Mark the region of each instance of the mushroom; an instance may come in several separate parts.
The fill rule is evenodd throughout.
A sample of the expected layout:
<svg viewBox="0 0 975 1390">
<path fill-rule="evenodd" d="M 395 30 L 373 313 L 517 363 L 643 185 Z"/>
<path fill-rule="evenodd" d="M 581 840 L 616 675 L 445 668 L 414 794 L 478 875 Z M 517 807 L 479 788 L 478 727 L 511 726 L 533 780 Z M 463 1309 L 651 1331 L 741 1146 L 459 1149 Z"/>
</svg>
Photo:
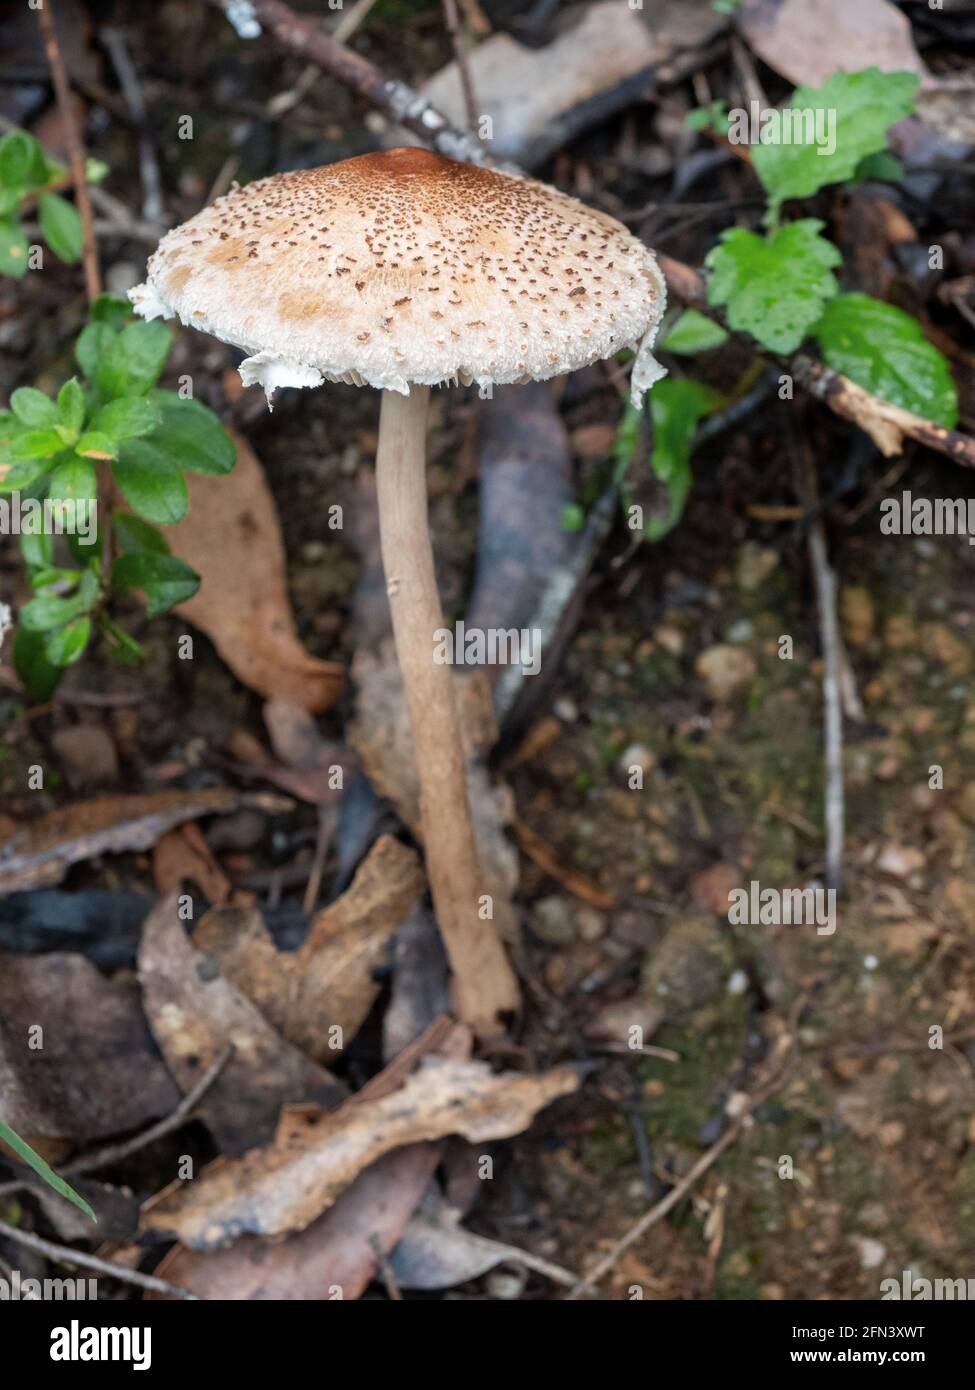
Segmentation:
<svg viewBox="0 0 975 1390">
<path fill-rule="evenodd" d="M 435 634 L 443 625 L 428 527 L 425 468 L 426 419 L 431 385 L 476 382 L 487 395 L 492 385 L 549 379 L 629 348 L 637 350 L 631 382 L 635 401 L 663 372 L 651 355 L 666 289 L 652 253 L 617 222 L 544 184 L 457 162 L 415 147 L 359 156 L 327 167 L 279 174 L 232 191 L 165 236 L 148 263 L 148 282 L 129 292 L 136 311 L 145 318 L 173 316 L 249 353 L 239 368 L 244 385 L 262 383 L 270 403 L 277 388 L 341 381 L 382 391 L 377 478 L 382 556 L 419 775 L 422 837 L 436 917 L 450 959 L 457 1014 L 483 1035 L 497 1030 L 500 1016 L 518 1006 L 517 984 L 490 915 L 480 910 L 485 894 L 471 815 L 451 670 L 434 660 Z"/>
</svg>

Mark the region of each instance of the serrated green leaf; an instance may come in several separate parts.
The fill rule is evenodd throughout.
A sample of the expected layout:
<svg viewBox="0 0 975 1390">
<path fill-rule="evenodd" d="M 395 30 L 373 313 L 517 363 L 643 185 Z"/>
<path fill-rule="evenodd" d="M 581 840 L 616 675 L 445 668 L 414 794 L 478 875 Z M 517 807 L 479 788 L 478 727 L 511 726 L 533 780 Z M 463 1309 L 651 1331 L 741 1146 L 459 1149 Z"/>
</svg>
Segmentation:
<svg viewBox="0 0 975 1390">
<path fill-rule="evenodd" d="M 184 470 L 214 476 L 224 475 L 234 468 L 236 461 L 236 447 L 213 411 L 193 399 L 185 399 L 172 392 L 157 390 L 151 393 L 161 412 L 159 425 L 152 437 L 152 442 L 173 465 Z"/>
<path fill-rule="evenodd" d="M 98 461 L 109 461 L 118 457 L 118 448 L 115 442 L 104 433 L 97 431 L 86 431 L 79 439 L 75 447 L 75 452 L 80 456 Z"/>
<path fill-rule="evenodd" d="M 116 560 L 112 573 L 112 587 L 123 589 L 138 589 L 145 592 L 149 601 L 147 611 L 149 618 L 164 612 L 195 594 L 199 588 L 200 578 L 186 563 L 174 556 L 143 552 L 131 552 L 121 556 Z"/>
<path fill-rule="evenodd" d="M 29 246 L 20 226 L 10 218 L 0 219 L 0 275 L 16 278 L 20 278 L 27 272 Z"/>
<path fill-rule="evenodd" d="M 842 262 L 839 250 L 819 234 L 823 223 L 815 219 L 802 219 L 762 237 L 739 227 L 723 231 L 720 244 L 712 249 L 704 263 L 711 269 L 707 299 L 712 306 L 726 306 L 727 320 L 733 330 L 749 332 L 756 340 L 777 353 L 794 352 L 821 316 L 824 303 L 839 290 L 830 268 Z"/>
<path fill-rule="evenodd" d="M 166 555 L 170 554 L 170 548 L 164 536 L 157 529 L 133 514 L 119 511 L 113 514 L 113 528 L 116 540 L 121 552 L 146 552 Z"/>
<path fill-rule="evenodd" d="M 120 445 L 119 456 L 113 465 L 115 479 L 124 497 L 134 511 L 146 520 L 160 524 L 175 524 L 185 515 L 188 504 L 188 490 L 183 475 L 173 464 L 167 452 L 160 450 L 152 438 L 127 440 Z"/>
<path fill-rule="evenodd" d="M 83 654 L 88 644 L 91 633 L 91 619 L 83 615 L 49 633 L 44 641 L 44 654 L 49 663 L 56 668 L 64 668 L 76 662 Z"/>
<path fill-rule="evenodd" d="M 795 143 L 762 143 L 752 146 L 752 164 L 769 197 L 769 220 L 774 222 L 785 199 L 810 197 L 826 185 L 852 179 L 862 159 L 885 148 L 889 127 L 913 111 L 920 78 L 909 72 L 884 72 L 872 66 L 853 73 L 836 72 L 820 87 L 799 86 L 786 105 L 797 123 L 801 117 L 805 122 L 804 138 Z M 811 138 L 817 111 L 821 112 L 819 134 L 826 138 L 823 144 Z M 735 137 L 734 122 L 731 128 L 731 139 Z"/>
<path fill-rule="evenodd" d="M 29 429 L 42 429 L 54 426 L 58 421 L 58 410 L 56 405 L 47 395 L 33 387 L 21 387 L 14 391 L 10 398 L 11 410 L 18 421 Z"/>
<path fill-rule="evenodd" d="M 4 1121 L 0 1119 L 0 1139 L 54 1191 L 71 1202 L 90 1218 L 93 1222 L 97 1222 L 96 1214 L 87 1202 L 62 1178 Z"/>
<path fill-rule="evenodd" d="M 108 399 L 143 394 L 155 384 L 162 372 L 172 343 L 172 333 L 162 322 L 132 322 L 113 338 L 98 362 L 96 379 L 100 392 Z"/>
<path fill-rule="evenodd" d="M 879 398 L 952 429 L 958 421 L 958 395 L 947 360 L 924 336 L 921 326 L 912 316 L 894 306 L 862 293 L 843 294 L 832 300 L 813 331 L 827 364 Z"/>
<path fill-rule="evenodd" d="M 691 355 L 714 349 L 727 341 L 729 335 L 722 326 L 693 308 L 689 308 L 683 311 L 658 345 L 660 349 L 682 355 Z"/>
<path fill-rule="evenodd" d="M 23 682 L 31 699 L 36 702 L 46 702 L 53 694 L 61 680 L 62 672 L 49 663 L 44 653 L 44 633 L 31 631 L 19 624 L 15 633 L 12 650 L 15 669 Z"/>
<path fill-rule="evenodd" d="M 58 416 L 59 423 L 76 439 L 81 430 L 85 415 L 85 398 L 80 384 L 76 378 L 70 378 L 60 389 L 57 400 Z"/>
<path fill-rule="evenodd" d="M 694 436 L 699 420 L 717 405 L 721 398 L 716 392 L 698 382 L 670 377 L 656 384 L 650 398 L 650 407 L 654 423 L 654 445 L 651 464 L 654 473 L 667 490 L 668 515 L 651 517 L 645 525 L 645 536 L 652 542 L 658 541 L 671 531 L 680 519 L 692 484 L 690 461 Z"/>
<path fill-rule="evenodd" d="M 92 423 L 93 429 L 103 433 L 117 442 L 151 433 L 161 421 L 161 412 L 156 400 L 149 396 L 133 396 L 118 399 L 110 402 L 98 411 Z"/>
<path fill-rule="evenodd" d="M 68 263 L 75 263 L 81 258 L 83 244 L 83 229 L 80 216 L 75 206 L 60 195 L 48 192 L 41 195 L 38 204 L 38 211 L 41 230 L 47 244 L 59 259 Z"/>
<path fill-rule="evenodd" d="M 91 322 L 83 329 L 77 340 L 75 347 L 75 357 L 82 372 L 87 380 L 94 381 L 97 375 L 99 364 L 117 335 L 116 330 L 106 322 Z"/>
</svg>

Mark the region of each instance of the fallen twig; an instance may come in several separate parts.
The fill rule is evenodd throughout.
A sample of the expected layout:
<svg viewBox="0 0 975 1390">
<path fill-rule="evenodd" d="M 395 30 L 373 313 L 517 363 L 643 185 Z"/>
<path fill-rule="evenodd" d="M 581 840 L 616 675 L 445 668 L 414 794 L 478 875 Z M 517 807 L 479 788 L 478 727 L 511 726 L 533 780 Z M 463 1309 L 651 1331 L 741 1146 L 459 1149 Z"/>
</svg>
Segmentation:
<svg viewBox="0 0 975 1390">
<path fill-rule="evenodd" d="M 54 13 L 55 0 L 47 0 L 37 11 L 46 55 L 49 64 L 58 107 L 64 129 L 77 207 L 83 230 L 83 261 L 88 301 L 94 300 L 102 290 L 93 225 L 92 210 L 86 180 L 84 152 L 72 109 L 70 89 L 56 31 Z"/>
<path fill-rule="evenodd" d="M 809 450 L 803 449 L 802 478 L 803 498 L 811 517 L 808 540 L 816 592 L 823 660 L 825 771 L 824 807 L 826 854 L 825 874 L 828 888 L 838 891 L 842 888 L 845 822 L 845 803 L 843 761 L 843 656 L 837 613 L 837 587 L 835 574 L 829 562 L 826 535 L 820 512 L 819 494 L 815 463 Z"/>
<path fill-rule="evenodd" d="M 119 1143 L 104 1146 L 98 1150 L 73 1160 L 62 1170 L 65 1175 L 75 1176 L 111 1166 L 145 1148 L 163 1136 L 179 1128 L 191 1114 L 199 1102 L 218 1078 L 234 1052 L 234 1044 L 228 1043 L 191 1089 L 168 1115 L 141 1133 Z"/>
<path fill-rule="evenodd" d="M 684 1176 L 664 1198 L 642 1215 L 626 1233 L 566 1295 L 568 1301 L 576 1300 L 582 1293 L 593 1290 L 596 1283 L 615 1266 L 626 1251 L 650 1229 L 661 1221 L 678 1204 L 713 1165 L 725 1150 L 738 1139 L 755 1109 L 783 1084 L 787 1076 L 785 1060 L 792 1045 L 791 1031 L 779 1038 L 779 1053 L 782 1063 L 767 1082 L 747 1098 L 724 1134 L 695 1162 Z"/>
<path fill-rule="evenodd" d="M 444 155 L 478 165 L 491 163 L 485 146 L 473 136 L 458 130 L 423 97 L 402 81 L 389 79 L 374 64 L 324 31 L 314 20 L 295 13 L 281 0 L 248 0 L 247 6 L 251 16 L 278 39 L 283 46 L 313 62 Z M 227 16 L 230 0 L 207 0 Z"/>
<path fill-rule="evenodd" d="M 0 1235 L 61 1263 L 92 1269 L 104 1275 L 154 1292 L 188 1301 L 199 1301 L 196 1296 L 185 1289 L 151 1275 L 147 1275 L 64 1245 L 57 1244 L 4 1222 L 0 1220 Z"/>
<path fill-rule="evenodd" d="M 460 77 L 469 132 L 476 135 L 478 124 L 478 111 L 468 57 L 464 44 L 456 0 L 443 0 L 446 25 L 451 41 Z"/>
</svg>

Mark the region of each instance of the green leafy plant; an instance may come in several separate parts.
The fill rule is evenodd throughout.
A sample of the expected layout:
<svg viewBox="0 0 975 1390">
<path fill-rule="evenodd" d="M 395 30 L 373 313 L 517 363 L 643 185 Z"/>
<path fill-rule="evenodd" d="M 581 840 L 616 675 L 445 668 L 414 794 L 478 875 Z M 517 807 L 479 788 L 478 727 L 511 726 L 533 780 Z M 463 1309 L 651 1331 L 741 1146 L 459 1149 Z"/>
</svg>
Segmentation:
<svg viewBox="0 0 975 1390">
<path fill-rule="evenodd" d="M 723 311 L 731 330 L 748 334 L 772 354 L 789 355 L 812 338 L 827 364 L 879 398 L 950 428 L 958 419 L 957 393 L 946 358 L 925 338 L 921 325 L 903 310 L 862 293 L 843 293 L 840 282 L 842 254 L 824 234 L 825 223 L 813 217 L 781 223 L 782 206 L 791 199 L 811 197 L 828 185 L 868 178 L 897 179 L 902 169 L 886 148 L 888 127 L 912 111 L 918 86 L 916 74 L 868 70 L 836 74 L 819 88 L 799 87 L 788 102 L 797 130 L 831 134 L 823 142 L 755 143 L 751 149 L 753 167 L 769 199 L 762 233 L 738 227 L 725 230 L 706 259 L 708 304 Z M 670 503 L 670 516 L 651 520 L 644 532 L 655 541 L 672 529 L 683 509 L 691 481 L 690 461 L 696 424 L 715 403 L 696 382 L 669 378 L 654 386 L 649 405 L 657 431 L 651 462 L 653 473 L 664 483 Z M 698 310 L 687 309 L 666 329 L 659 345 L 665 351 L 688 357 L 720 347 L 728 338 L 724 329 Z M 636 450 L 639 415 L 627 411 L 619 429 L 616 454 L 622 477 Z M 715 124 L 711 115 L 725 116 L 723 103 L 713 103 L 694 124 L 701 130 Z"/>
<path fill-rule="evenodd" d="M 74 205 L 56 190 L 68 184 L 67 173 L 64 167 L 48 158 L 39 142 L 25 130 L 13 129 L 0 139 L 0 275 L 21 278 L 29 268 L 29 245 L 21 224 L 21 217 L 26 203 L 36 201 L 38 219 L 43 237 L 51 251 L 62 261 L 73 264 L 81 258 L 83 242 L 81 219 Z M 97 182 L 106 172 L 105 166 L 90 159 L 85 172 L 89 182 Z"/>
<path fill-rule="evenodd" d="M 236 448 L 213 413 L 195 400 L 157 387 L 173 342 L 170 330 L 159 322 L 133 321 L 127 302 L 102 294 L 91 307 L 90 320 L 75 343 L 75 357 L 82 376 L 67 380 L 54 398 L 31 386 L 12 393 L 8 410 L 0 411 L 0 494 L 17 494 L 25 516 L 19 541 L 34 596 L 22 609 L 13 647 L 14 662 L 31 695 L 44 700 L 54 691 L 64 669 L 81 658 L 96 630 L 101 633 L 118 660 L 137 661 L 141 650 L 109 616 L 111 594 L 138 589 L 147 596 L 149 617 L 163 612 L 197 592 L 199 576 L 171 552 L 157 525 L 179 522 L 189 506 L 185 471 L 215 475 L 230 472 L 236 460 Z M 98 530 L 98 468 L 111 469 L 115 485 L 132 512 L 117 511 L 110 522 L 114 561 L 108 568 L 103 553 L 105 537 Z M 64 530 L 67 554 L 57 556 L 54 531 Z"/>
<path fill-rule="evenodd" d="M 93 1221 L 97 1221 L 96 1214 L 88 1203 L 62 1178 L 48 1165 L 46 1161 L 9 1126 L 0 1118 L 0 1139 L 25 1163 L 42 1178 L 45 1183 L 57 1193 L 71 1202 Z"/>
</svg>

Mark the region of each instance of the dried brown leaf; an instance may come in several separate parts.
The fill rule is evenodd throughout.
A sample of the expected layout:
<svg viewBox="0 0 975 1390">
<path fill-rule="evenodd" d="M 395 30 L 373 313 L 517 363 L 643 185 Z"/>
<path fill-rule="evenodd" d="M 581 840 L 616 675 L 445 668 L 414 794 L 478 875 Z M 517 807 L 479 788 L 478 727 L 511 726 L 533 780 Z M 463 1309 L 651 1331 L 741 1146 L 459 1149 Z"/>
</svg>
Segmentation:
<svg viewBox="0 0 975 1390">
<path fill-rule="evenodd" d="M 185 1094 L 230 1042 L 235 1053 L 197 1109 L 216 1136 L 224 1152 L 239 1153 L 271 1136 L 283 1104 L 312 1100 L 326 1106 L 339 1103 L 345 1089 L 278 1034 L 256 1006 L 224 977 L 217 961 L 194 948 L 179 917 L 175 896 L 162 901 L 145 921 L 138 965 L 144 1005 L 152 1031 L 180 1088 Z"/>
<path fill-rule="evenodd" d="M 0 895 L 50 886 L 61 881 L 71 864 L 108 852 L 116 853 L 149 849 L 173 826 L 208 815 L 231 813 L 249 805 L 271 811 L 287 809 L 289 804 L 269 794 L 243 793 L 233 788 L 206 788 L 194 791 L 172 790 L 142 795 L 100 797 L 62 807 L 37 820 L 19 828 L 0 843 Z"/>
<path fill-rule="evenodd" d="M 156 1051 L 143 1015 L 136 985 L 110 981 L 81 955 L 54 953 L 36 956 L 0 955 L 0 1090 L 3 1118 L 22 1135 L 95 1140 L 138 1128 L 175 1108 L 180 1096 Z"/>
<path fill-rule="evenodd" d="M 372 974 L 384 956 L 387 943 L 422 890 L 425 881 L 416 854 L 388 835 L 375 842 L 344 895 L 313 918 L 307 939 L 296 953 L 279 953 L 258 911 L 217 910 L 206 914 L 193 934 L 194 945 L 219 963 L 227 979 L 242 994 L 254 1002 L 270 1023 L 286 1038 L 321 1063 L 336 1062 L 342 1054 L 329 1030 L 338 1027 L 345 1042 L 355 1035 L 379 993 Z"/>
<path fill-rule="evenodd" d="M 563 1066 L 541 1075 L 493 1074 L 487 1064 L 427 1058 L 401 1088 L 376 1100 L 348 1104 L 330 1115 L 286 1114 L 273 1145 L 252 1151 L 238 1160 L 217 1160 L 196 1181 L 173 1190 L 146 1213 L 142 1229 L 178 1239 L 195 1249 L 213 1249 L 246 1234 L 272 1236 L 307 1228 L 370 1165 L 394 1148 L 460 1134 L 472 1141 L 508 1137 L 525 1130 L 539 1109 L 578 1088 L 577 1073 Z"/>
<path fill-rule="evenodd" d="M 341 695 L 342 667 L 310 656 L 299 641 L 287 591 L 285 551 L 279 528 L 275 504 L 258 459 L 243 439 L 236 435 L 237 467 L 224 478 L 189 474 L 189 510 L 184 520 L 166 531 L 173 553 L 191 565 L 203 577 L 199 592 L 176 610 L 209 636 L 224 661 L 244 684 L 266 697 L 281 696 L 315 712 L 331 707 Z"/>
</svg>

